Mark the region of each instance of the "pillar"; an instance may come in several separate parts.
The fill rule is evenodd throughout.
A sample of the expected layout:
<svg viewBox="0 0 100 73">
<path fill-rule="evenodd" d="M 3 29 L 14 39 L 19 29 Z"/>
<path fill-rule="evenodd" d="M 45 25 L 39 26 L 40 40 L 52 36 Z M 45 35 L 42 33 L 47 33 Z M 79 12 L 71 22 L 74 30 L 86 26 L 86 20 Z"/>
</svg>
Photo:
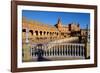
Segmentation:
<svg viewBox="0 0 100 73">
<path fill-rule="evenodd" d="M 30 50 L 31 49 L 30 44 L 26 43 L 22 45 L 24 46 L 23 47 L 22 50 L 23 48 L 23 53 L 24 55 L 22 59 L 24 61 L 30 61 L 32 58 Z"/>
</svg>

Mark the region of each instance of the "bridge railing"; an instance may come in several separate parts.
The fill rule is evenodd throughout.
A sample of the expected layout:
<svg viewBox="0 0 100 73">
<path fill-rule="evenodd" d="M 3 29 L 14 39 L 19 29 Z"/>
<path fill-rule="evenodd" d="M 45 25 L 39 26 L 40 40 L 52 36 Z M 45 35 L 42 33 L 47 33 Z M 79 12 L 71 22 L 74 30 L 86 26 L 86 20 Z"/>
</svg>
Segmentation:
<svg viewBox="0 0 100 73">
<path fill-rule="evenodd" d="M 59 57 L 64 56 L 77 57 L 83 57 L 84 59 L 85 55 L 85 44 L 80 44 L 76 43 L 78 44 L 74 43 L 61 43 L 63 44 L 59 43 L 61 44 L 57 43 L 52 43 L 52 44 L 38 45 L 32 45 L 31 52 L 31 56 L 33 57 L 44 56 L 42 57 L 55 56 L 59 56 L 57 57 L 61 56 Z"/>
</svg>

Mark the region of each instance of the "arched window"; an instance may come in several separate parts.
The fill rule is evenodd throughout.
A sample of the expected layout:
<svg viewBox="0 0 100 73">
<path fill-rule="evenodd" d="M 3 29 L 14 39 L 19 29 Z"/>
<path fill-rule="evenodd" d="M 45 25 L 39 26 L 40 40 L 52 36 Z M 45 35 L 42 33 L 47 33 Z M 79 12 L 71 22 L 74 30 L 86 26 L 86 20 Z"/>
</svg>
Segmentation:
<svg viewBox="0 0 100 73">
<path fill-rule="evenodd" d="M 46 34 L 45 30 L 44 32 L 44 36 Z"/>
<path fill-rule="evenodd" d="M 51 34 L 52 35 L 53 35 L 52 31 Z"/>
<path fill-rule="evenodd" d="M 49 33 L 50 32 L 47 32 L 47 36 Z"/>
<path fill-rule="evenodd" d="M 42 35 L 42 31 L 40 31 L 40 35 Z"/>
<path fill-rule="evenodd" d="M 35 32 L 38 37 L 38 31 L 35 31 Z"/>
<path fill-rule="evenodd" d="M 26 29 L 22 29 L 22 32 L 26 32 Z"/>
<path fill-rule="evenodd" d="M 54 36 L 54 31 L 53 34 Z"/>
<path fill-rule="evenodd" d="M 58 32 L 57 35 L 58 37 Z"/>
<path fill-rule="evenodd" d="M 51 31 L 50 34 L 51 36 Z"/>
<path fill-rule="evenodd" d="M 29 30 L 29 31 L 33 36 L 33 30 Z"/>
</svg>

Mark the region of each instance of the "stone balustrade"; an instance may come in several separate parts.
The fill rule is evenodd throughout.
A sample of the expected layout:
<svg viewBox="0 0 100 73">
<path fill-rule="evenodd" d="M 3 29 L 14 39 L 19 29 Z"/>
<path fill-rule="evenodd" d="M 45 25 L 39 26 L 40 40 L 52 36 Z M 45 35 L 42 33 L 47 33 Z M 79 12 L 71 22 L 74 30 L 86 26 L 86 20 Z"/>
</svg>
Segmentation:
<svg viewBox="0 0 100 73">
<path fill-rule="evenodd" d="M 45 57 L 52 56 L 58 57 L 61 56 L 59 57 L 64 56 L 77 57 L 81 57 L 85 58 L 85 45 L 84 44 L 80 44 L 76 43 L 78 44 L 74 43 L 66 43 L 60 44 L 54 43 L 56 44 L 51 43 L 53 44 L 48 44 L 52 46 L 50 47 L 49 47 L 46 45 L 37 46 L 39 45 L 33 45 L 31 49 L 31 56 L 34 57 L 41 56 Z"/>
</svg>

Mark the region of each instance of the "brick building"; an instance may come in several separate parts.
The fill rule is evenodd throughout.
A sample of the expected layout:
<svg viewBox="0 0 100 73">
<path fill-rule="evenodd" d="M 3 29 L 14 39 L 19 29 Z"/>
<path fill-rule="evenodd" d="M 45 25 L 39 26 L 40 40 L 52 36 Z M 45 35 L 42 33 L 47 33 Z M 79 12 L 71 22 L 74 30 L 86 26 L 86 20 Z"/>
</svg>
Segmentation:
<svg viewBox="0 0 100 73">
<path fill-rule="evenodd" d="M 59 18 L 58 21 L 56 25 L 54 26 L 46 24 L 41 23 L 36 21 L 30 21 L 29 19 L 29 21 L 24 18 L 23 17 L 22 26 L 23 41 L 24 43 L 27 36 L 26 35 L 27 30 L 28 32 L 28 38 L 30 42 L 35 43 L 39 43 L 43 42 L 41 43 L 45 42 L 43 43 L 55 40 L 62 39 L 69 37 L 73 36 L 71 35 L 75 33 L 76 36 L 76 33 L 80 32 L 80 28 L 79 24 L 75 24 L 73 23 L 65 25 L 64 26 Z"/>
</svg>

